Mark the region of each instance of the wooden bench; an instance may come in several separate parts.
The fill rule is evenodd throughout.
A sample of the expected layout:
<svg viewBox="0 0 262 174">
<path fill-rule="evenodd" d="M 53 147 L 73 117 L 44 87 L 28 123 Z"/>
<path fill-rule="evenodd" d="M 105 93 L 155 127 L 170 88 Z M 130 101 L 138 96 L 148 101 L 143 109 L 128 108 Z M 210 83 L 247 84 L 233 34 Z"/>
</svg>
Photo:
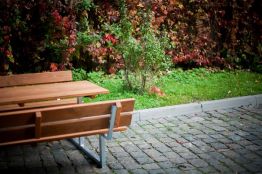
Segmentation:
<svg viewBox="0 0 262 174">
<path fill-rule="evenodd" d="M 56 72 L 51 72 L 35 73 L 23 74 L 4 76 L 0 76 L 0 88 L 9 87 L 22 86 L 27 85 L 46 84 L 53 83 L 68 82 L 73 80 L 72 77 L 72 72 L 70 71 L 58 71 Z M 76 104 L 77 102 L 77 98 L 70 98 L 60 99 L 60 98 L 55 100 L 39 101 L 20 104 L 15 104 L 1 105 L 0 110 L 0 112 L 7 111 L 19 110 L 33 108 L 39 108 L 49 106 L 56 106 L 63 105 Z"/>
<path fill-rule="evenodd" d="M 79 138 L 78 140 L 72 139 L 71 140 L 75 145 L 87 155 L 96 161 L 100 167 L 104 167 L 106 163 L 105 150 L 105 139 L 111 139 L 113 131 L 124 131 L 131 123 L 132 113 L 134 106 L 134 99 L 126 99 L 124 100 L 110 101 L 87 104 L 75 104 L 64 106 L 60 106 L 36 109 L 6 112 L 0 113 L 0 146 L 28 143 L 32 143 L 57 140 L 68 138 L 78 137 L 92 135 L 99 135 L 99 156 L 85 147 L 83 142 L 83 138 Z"/>
<path fill-rule="evenodd" d="M 74 98 L 55 100 L 41 101 L 25 103 L 23 105 L 11 104 L 0 106 L 0 146 L 15 145 L 15 144 L 34 143 L 72 138 L 70 140 L 73 144 L 87 155 L 97 162 L 100 167 L 104 167 L 106 164 L 105 140 L 110 140 L 114 131 L 124 131 L 131 124 L 132 114 L 134 107 L 134 99 L 127 99 L 112 101 L 99 102 L 83 104 L 76 97 Z M 0 87 L 7 87 L 42 84 L 67 82 L 72 80 L 72 75 L 71 71 L 64 71 L 62 72 L 52 72 L 6 76 L 0 77 Z M 83 136 L 88 136 L 90 135 L 99 135 L 99 155 L 85 147 Z"/>
</svg>

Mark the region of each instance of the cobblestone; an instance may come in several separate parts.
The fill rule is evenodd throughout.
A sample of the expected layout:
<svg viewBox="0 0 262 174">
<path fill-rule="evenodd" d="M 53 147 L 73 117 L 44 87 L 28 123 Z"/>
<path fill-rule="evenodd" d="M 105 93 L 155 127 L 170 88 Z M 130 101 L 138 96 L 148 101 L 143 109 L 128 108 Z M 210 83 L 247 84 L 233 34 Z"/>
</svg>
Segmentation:
<svg viewBox="0 0 262 174">
<path fill-rule="evenodd" d="M 50 174 L 55 173 L 114 173 L 125 174 L 171 173 L 240 173 L 262 173 L 262 109 L 245 108 L 243 107 L 185 115 L 147 120 L 136 122 L 125 132 L 114 133 L 113 140 L 107 143 L 108 150 L 107 157 L 107 168 L 99 169 L 94 162 L 79 151 L 67 140 L 55 141 L 47 143 L 40 143 L 37 145 L 24 145 L 5 147 L 0 147 L 0 173 L 38 173 L 36 174 L 46 173 Z M 98 144 L 97 136 L 90 136 L 85 139 L 86 145 L 94 150 L 97 150 Z"/>
</svg>

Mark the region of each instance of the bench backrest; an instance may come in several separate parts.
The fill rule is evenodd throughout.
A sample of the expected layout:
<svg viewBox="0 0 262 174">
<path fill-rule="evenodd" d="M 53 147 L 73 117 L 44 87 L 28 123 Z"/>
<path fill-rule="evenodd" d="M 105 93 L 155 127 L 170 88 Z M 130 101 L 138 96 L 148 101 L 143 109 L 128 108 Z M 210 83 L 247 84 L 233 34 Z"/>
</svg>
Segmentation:
<svg viewBox="0 0 262 174">
<path fill-rule="evenodd" d="M 70 71 L 58 71 L 56 72 L 47 72 L 37 73 L 21 74 L 4 76 L 0 76 L 0 87 L 21 86 L 24 85 L 43 84 L 46 83 L 65 82 L 68 81 L 72 81 L 72 72 Z"/>
<path fill-rule="evenodd" d="M 77 104 L 65 106 L 61 106 L 39 109 L 33 109 L 29 110 L 0 113 L 0 146 L 14 144 L 49 141 L 82 136 L 107 133 L 109 125 L 109 120 L 111 113 L 111 107 L 116 104 L 117 108 L 114 131 L 121 131 L 126 129 L 131 123 L 132 112 L 134 108 L 134 98 L 114 101 L 100 102 L 88 104 Z"/>
</svg>

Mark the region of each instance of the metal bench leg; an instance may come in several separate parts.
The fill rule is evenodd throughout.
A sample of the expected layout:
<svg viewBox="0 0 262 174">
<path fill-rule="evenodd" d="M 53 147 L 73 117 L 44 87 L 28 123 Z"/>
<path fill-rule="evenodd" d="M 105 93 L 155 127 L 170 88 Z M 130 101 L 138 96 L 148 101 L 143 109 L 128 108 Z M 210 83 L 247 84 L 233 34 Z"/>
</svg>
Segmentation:
<svg viewBox="0 0 262 174">
<path fill-rule="evenodd" d="M 69 139 L 69 141 L 73 144 L 82 152 L 97 163 L 99 167 L 103 168 L 104 166 L 105 168 L 106 162 L 106 157 L 105 153 L 106 155 L 105 149 L 106 147 L 104 138 L 101 134 L 99 137 L 99 155 L 98 155 L 93 151 L 89 149 L 83 144 L 79 144 L 78 138 L 77 140 L 75 139 Z M 83 138 L 82 136 L 81 138 Z"/>
<path fill-rule="evenodd" d="M 106 166 L 106 144 L 105 139 L 103 135 L 99 135 L 99 143 L 100 157 L 100 164 L 102 168 Z"/>
<path fill-rule="evenodd" d="M 86 147 L 85 148 L 84 142 L 84 138 L 82 137 L 69 139 L 76 147 L 86 155 L 92 159 L 102 168 L 106 166 L 106 141 L 104 140 L 110 140 L 112 137 L 113 132 L 113 128 L 115 123 L 116 112 L 117 110 L 116 106 L 112 106 L 111 113 L 110 121 L 109 126 L 109 130 L 106 136 L 105 134 L 99 135 L 99 155 L 98 155 L 94 152 Z"/>
</svg>

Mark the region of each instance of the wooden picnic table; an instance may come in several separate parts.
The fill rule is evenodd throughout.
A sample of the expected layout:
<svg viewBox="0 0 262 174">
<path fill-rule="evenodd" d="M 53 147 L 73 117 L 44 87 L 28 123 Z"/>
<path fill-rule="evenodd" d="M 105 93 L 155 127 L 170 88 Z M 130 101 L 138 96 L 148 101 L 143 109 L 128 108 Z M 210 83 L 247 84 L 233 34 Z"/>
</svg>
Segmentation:
<svg viewBox="0 0 262 174">
<path fill-rule="evenodd" d="M 101 87 L 88 81 L 72 81 L 70 82 L 53 83 L 45 84 L 41 84 L 21 86 L 17 86 L 0 88 L 0 105 L 16 104 L 20 104 L 38 101 L 51 100 L 55 100 L 61 98 L 79 97 L 88 96 L 94 96 L 100 94 L 105 94 L 110 92 L 106 89 Z"/>
<path fill-rule="evenodd" d="M 110 140 L 114 131 L 124 131 L 131 124 L 132 114 L 134 107 L 134 99 L 127 99 L 90 103 L 82 103 L 81 98 L 85 96 L 92 97 L 96 95 L 109 93 L 108 90 L 90 82 L 86 81 L 72 81 L 72 71 L 62 71 L 58 72 L 49 72 L 14 75 L 0 77 L 0 146 L 29 143 L 34 143 L 72 138 L 70 140 L 77 148 L 97 162 L 100 167 L 106 166 L 106 159 L 105 155 L 106 151 L 106 140 Z M 99 156 L 84 145 L 84 136 L 99 135 Z"/>
</svg>

